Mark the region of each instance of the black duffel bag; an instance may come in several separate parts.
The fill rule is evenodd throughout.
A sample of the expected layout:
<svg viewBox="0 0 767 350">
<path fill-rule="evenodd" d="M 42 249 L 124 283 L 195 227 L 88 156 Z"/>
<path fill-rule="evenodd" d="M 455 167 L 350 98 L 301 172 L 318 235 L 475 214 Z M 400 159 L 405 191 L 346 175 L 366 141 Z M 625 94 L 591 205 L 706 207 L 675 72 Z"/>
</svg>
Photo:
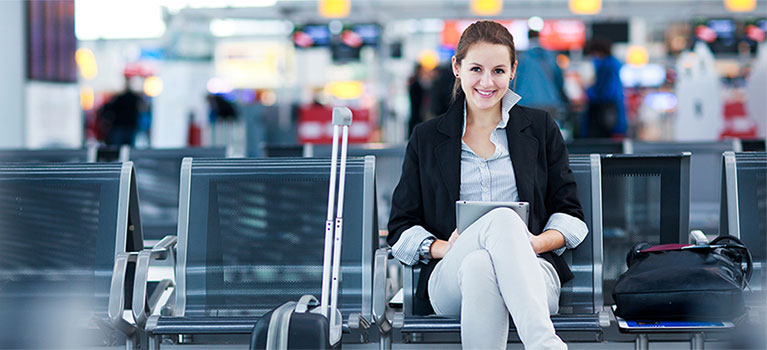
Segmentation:
<svg viewBox="0 0 767 350">
<path fill-rule="evenodd" d="M 732 236 L 723 236 L 717 238 L 707 245 L 694 245 L 670 244 L 653 247 L 646 243 L 640 243 L 634 246 L 626 257 L 628 270 L 619 277 L 612 294 L 616 304 L 615 314 L 627 320 L 733 320 L 745 313 L 744 298 L 743 291 L 751 277 L 752 263 L 750 252 L 740 240 Z"/>
</svg>

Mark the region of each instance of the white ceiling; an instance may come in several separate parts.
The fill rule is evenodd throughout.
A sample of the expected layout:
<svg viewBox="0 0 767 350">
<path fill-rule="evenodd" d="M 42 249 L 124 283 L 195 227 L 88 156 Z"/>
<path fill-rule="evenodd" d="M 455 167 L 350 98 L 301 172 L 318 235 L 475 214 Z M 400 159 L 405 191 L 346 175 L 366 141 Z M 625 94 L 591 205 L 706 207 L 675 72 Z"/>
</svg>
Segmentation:
<svg viewBox="0 0 767 350">
<path fill-rule="evenodd" d="M 757 0 L 757 8 L 754 12 L 740 14 L 730 13 L 725 10 L 723 0 L 603 0 L 603 7 L 600 14 L 593 16 L 575 16 L 569 10 L 567 0 L 505 0 L 501 14 L 490 18 L 508 19 L 525 18 L 536 15 L 545 18 L 566 18 L 577 17 L 587 20 L 624 19 L 632 17 L 643 17 L 668 20 L 684 20 L 699 17 L 767 17 L 767 0 Z M 343 20 L 358 22 L 375 22 L 384 23 L 391 20 L 429 18 L 456 19 L 477 18 L 470 12 L 470 0 L 351 0 L 351 13 Z M 185 17 L 198 18 L 241 18 L 264 19 L 286 19 L 298 24 L 326 20 L 319 16 L 317 0 L 277 0 L 274 6 L 262 7 L 230 8 L 183 8 L 177 13 Z"/>
</svg>

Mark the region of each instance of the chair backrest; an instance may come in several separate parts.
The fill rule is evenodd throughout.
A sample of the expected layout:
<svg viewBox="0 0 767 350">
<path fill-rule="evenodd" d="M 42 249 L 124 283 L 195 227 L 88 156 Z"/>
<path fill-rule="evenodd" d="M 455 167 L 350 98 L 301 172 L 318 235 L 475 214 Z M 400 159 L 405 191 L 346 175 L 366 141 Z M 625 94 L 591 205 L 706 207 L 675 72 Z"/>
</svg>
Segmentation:
<svg viewBox="0 0 767 350">
<path fill-rule="evenodd" d="M 178 205 L 181 162 L 184 157 L 207 158 L 221 158 L 226 157 L 226 148 L 222 147 L 210 148 L 151 149 L 133 149 L 124 146 L 119 153 L 122 161 L 132 160 L 136 168 L 141 215 L 142 219 L 144 238 L 149 241 L 159 240 L 166 236 L 175 234 L 177 230 L 176 226 L 178 219 Z"/>
<path fill-rule="evenodd" d="M 765 139 L 742 139 L 741 142 L 743 152 L 763 152 L 767 151 L 765 143 Z"/>
<path fill-rule="evenodd" d="M 742 148 L 740 139 L 729 139 L 720 141 L 698 142 L 653 142 L 633 141 L 633 154 L 656 154 L 690 152 L 691 156 L 690 163 L 690 206 L 690 228 L 703 230 L 704 232 L 712 235 L 717 233 L 719 228 L 719 219 L 720 193 L 718 185 L 720 183 L 721 163 L 722 153 L 728 151 L 739 152 Z"/>
<path fill-rule="evenodd" d="M 582 243 L 574 249 L 567 249 L 563 255 L 574 275 L 573 281 L 562 286 L 560 297 L 560 313 L 574 313 L 578 314 L 599 312 L 603 307 L 602 266 L 603 253 L 602 230 L 602 198 L 601 175 L 601 161 L 598 153 L 586 156 L 573 155 L 569 157 L 570 167 L 574 174 L 578 189 L 578 195 L 584 215 L 584 220 L 589 230 L 588 234 Z"/>
<path fill-rule="evenodd" d="M 598 154 L 590 155 L 571 155 L 569 159 L 571 168 L 574 174 L 578 189 L 578 195 L 584 214 L 584 220 L 590 232 L 581 244 L 574 249 L 567 249 L 563 255 L 574 275 L 574 279 L 562 286 L 560 297 L 560 314 L 590 314 L 599 312 L 603 306 L 602 283 L 602 217 L 601 160 Z M 403 277 L 403 312 L 407 315 L 413 315 L 423 308 L 416 305 L 413 297 L 416 292 L 416 286 L 421 268 L 417 266 L 413 268 L 406 267 Z"/>
<path fill-rule="evenodd" d="M 767 259 L 767 152 L 747 152 L 743 153 L 725 152 L 723 156 L 722 196 L 721 217 L 721 235 L 732 235 L 740 238 L 749 249 L 755 263 L 755 267 L 751 282 L 751 288 L 764 291 L 767 286 L 764 270 Z"/>
<path fill-rule="evenodd" d="M 373 144 L 355 144 L 349 146 L 348 152 L 349 156 L 357 157 L 374 156 L 376 164 L 376 183 L 379 229 L 387 229 L 393 192 L 401 176 L 402 165 L 404 160 L 406 144 L 393 145 Z M 324 145 L 315 145 L 313 151 L 313 156 L 318 157 L 329 157 L 331 152 L 330 146 Z"/>
<path fill-rule="evenodd" d="M 605 299 L 608 305 L 612 303 L 611 293 L 618 276 L 627 269 L 625 261 L 626 254 L 635 243 L 644 242 L 659 244 L 687 242 L 689 233 L 690 171 L 690 153 L 654 155 L 604 155 L 602 159 L 602 178 L 603 208 L 610 208 L 604 211 L 603 223 L 604 239 L 604 283 Z"/>
<path fill-rule="evenodd" d="M 120 152 L 122 147 L 114 145 L 102 145 L 97 148 L 96 153 L 96 162 L 121 162 L 120 156 Z"/>
<path fill-rule="evenodd" d="M 303 145 L 270 145 L 264 145 L 264 152 L 267 157 L 300 157 L 311 156 L 311 154 L 306 154 L 313 151 L 313 145 L 309 144 Z"/>
<path fill-rule="evenodd" d="M 85 332 L 94 318 L 104 321 L 108 319 L 107 314 L 115 259 L 118 254 L 142 249 L 141 226 L 137 211 L 133 166 L 130 162 L 121 164 L 75 163 L 0 163 L 0 319 L 5 320 L 0 328 L 0 347 L 46 347 L 73 346 L 84 340 L 68 332 Z"/>
<path fill-rule="evenodd" d="M 78 149 L 38 149 L 34 150 L 26 149 L 10 149 L 0 150 L 0 162 L 45 163 L 71 163 L 76 162 L 80 163 L 91 162 L 95 162 L 95 149 L 84 148 Z"/>
<path fill-rule="evenodd" d="M 615 154 L 630 153 L 632 148 L 632 140 L 628 139 L 619 140 L 609 139 L 599 139 L 596 138 L 592 139 L 576 139 L 568 141 L 566 145 L 569 154 L 591 154 L 595 153 L 604 154 Z"/>
<path fill-rule="evenodd" d="M 302 158 L 274 158 L 202 160 L 187 158 L 183 161 L 179 212 L 176 314 L 188 317 L 215 316 L 259 315 L 286 301 L 296 300 L 305 294 L 320 295 L 322 276 L 322 264 L 330 166 L 330 159 Z M 342 278 L 339 304 L 344 315 L 355 311 L 370 320 L 372 311 L 372 263 L 374 252 L 378 245 L 374 199 L 375 161 L 372 157 L 348 158 L 345 189 L 342 261 L 341 266 Z"/>
</svg>

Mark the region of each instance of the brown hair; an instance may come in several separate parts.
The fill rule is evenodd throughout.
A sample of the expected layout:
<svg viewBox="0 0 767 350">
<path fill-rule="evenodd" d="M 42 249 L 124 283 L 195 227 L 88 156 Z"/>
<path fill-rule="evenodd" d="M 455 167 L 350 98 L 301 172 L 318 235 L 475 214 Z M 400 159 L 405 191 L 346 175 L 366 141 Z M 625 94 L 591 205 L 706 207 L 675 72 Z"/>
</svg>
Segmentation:
<svg viewBox="0 0 767 350">
<path fill-rule="evenodd" d="M 505 45 L 509 48 L 511 61 L 511 70 L 516 60 L 516 52 L 513 37 L 506 27 L 494 21 L 477 21 L 469 26 L 462 34 L 458 43 L 455 55 L 456 62 L 460 65 L 471 47 L 478 43 L 484 43 Z M 452 101 L 455 101 L 456 97 L 460 96 L 464 93 L 461 88 L 460 78 L 456 78 L 454 83 L 452 95 Z"/>
</svg>

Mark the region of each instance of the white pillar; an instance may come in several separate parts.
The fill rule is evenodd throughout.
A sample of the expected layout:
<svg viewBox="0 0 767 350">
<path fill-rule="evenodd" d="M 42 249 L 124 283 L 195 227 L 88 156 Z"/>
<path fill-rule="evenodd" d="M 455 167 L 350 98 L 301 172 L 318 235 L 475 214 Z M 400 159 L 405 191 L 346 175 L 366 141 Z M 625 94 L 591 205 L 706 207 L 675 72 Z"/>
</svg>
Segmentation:
<svg viewBox="0 0 767 350">
<path fill-rule="evenodd" d="M 24 9 L 25 1 L 0 1 L 0 47 L 4 50 L 2 62 L 0 66 L 0 126 L 0 148 L 21 148 L 25 146 L 24 101 L 26 66 L 25 62 L 26 52 L 26 47 L 24 42 L 26 17 Z"/>
</svg>

